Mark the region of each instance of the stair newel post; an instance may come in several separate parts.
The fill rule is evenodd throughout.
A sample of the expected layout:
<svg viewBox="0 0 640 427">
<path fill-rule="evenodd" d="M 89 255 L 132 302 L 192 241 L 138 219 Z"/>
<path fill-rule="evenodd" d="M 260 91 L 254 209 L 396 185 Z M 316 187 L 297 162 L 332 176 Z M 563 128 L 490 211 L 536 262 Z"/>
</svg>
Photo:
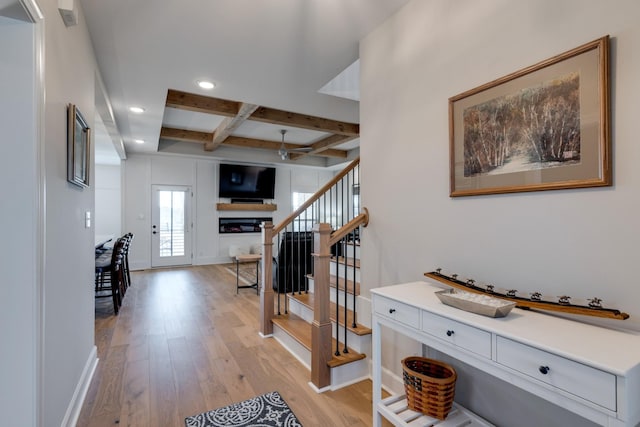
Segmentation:
<svg viewBox="0 0 640 427">
<path fill-rule="evenodd" d="M 355 235 L 356 237 L 355 231 L 358 230 L 358 236 L 360 235 L 361 227 L 359 226 L 354 230 L 353 239 L 353 244 L 352 263 L 353 267 L 352 269 L 353 275 L 354 291 L 352 296 L 353 298 L 353 306 L 352 310 L 353 314 L 352 323 L 352 328 L 357 328 L 357 320 L 356 299 L 355 284 L 357 280 L 356 269 L 356 240 Z M 345 307 L 347 305 L 345 302 Z"/>
<path fill-rule="evenodd" d="M 265 221 L 262 225 L 262 242 L 263 246 L 262 257 L 262 274 L 261 281 L 262 285 L 260 295 L 260 334 L 263 336 L 269 336 L 273 334 L 273 329 L 272 320 L 274 316 L 274 306 L 273 277 L 273 265 L 272 261 L 273 257 L 273 223 Z"/>
<path fill-rule="evenodd" d="M 339 320 L 340 312 L 340 308 L 339 304 L 336 304 L 336 320 L 335 324 L 336 344 L 334 355 L 336 356 L 340 356 L 339 341 L 340 327 Z M 336 278 L 335 297 L 336 301 L 339 301 L 340 286 L 339 265 L 339 258 L 337 258 L 338 267 L 336 270 Z M 336 249 L 336 254 L 340 253 L 342 246 L 339 242 L 332 246 Z"/>
<path fill-rule="evenodd" d="M 344 277 L 344 308 L 343 306 L 344 314 L 344 324 L 343 328 L 344 334 L 344 344 L 343 353 L 348 353 L 348 333 L 347 335 L 348 327 L 348 300 L 349 296 L 348 289 L 348 268 L 347 263 L 348 259 L 347 254 L 347 240 L 346 236 L 343 240 L 343 251 L 344 263 L 343 261 L 344 271 L 343 273 Z M 353 293 L 355 296 L 355 279 L 353 285 Z M 339 270 L 339 262 L 338 264 L 335 270 Z"/>
<path fill-rule="evenodd" d="M 332 358 L 332 325 L 330 319 L 330 260 L 331 256 L 329 242 L 332 229 L 330 225 L 325 223 L 321 223 L 314 226 L 314 288 L 315 295 L 314 304 L 314 318 L 312 326 L 311 373 L 311 382 L 319 389 L 329 386 L 331 381 L 330 369 L 328 363 Z"/>
</svg>

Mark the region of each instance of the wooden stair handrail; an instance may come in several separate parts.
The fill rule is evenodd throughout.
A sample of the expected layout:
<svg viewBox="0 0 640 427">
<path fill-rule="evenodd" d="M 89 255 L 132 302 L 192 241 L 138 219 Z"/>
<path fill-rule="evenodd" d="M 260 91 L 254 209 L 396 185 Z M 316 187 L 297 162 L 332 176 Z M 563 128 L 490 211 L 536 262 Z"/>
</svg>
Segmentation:
<svg viewBox="0 0 640 427">
<path fill-rule="evenodd" d="M 341 227 L 337 230 L 333 231 L 329 240 L 329 247 L 330 247 L 337 243 L 348 234 L 352 232 L 356 228 L 362 224 L 365 228 L 368 224 L 369 218 L 368 210 L 366 207 L 362 207 L 363 212 Z"/>
<path fill-rule="evenodd" d="M 301 214 L 310 206 L 314 203 L 332 187 L 357 166 L 361 159 L 358 157 L 332 179 L 329 181 L 315 193 L 297 209 L 272 229 L 272 235 L 276 235 L 288 225 L 297 217 Z"/>
<path fill-rule="evenodd" d="M 326 223 L 319 223 L 314 226 L 313 260 L 315 285 L 314 318 L 312 323 L 311 364 L 311 383 L 320 391 L 331 384 L 331 374 L 329 364 L 333 360 L 332 343 L 332 325 L 330 315 L 330 275 L 331 247 L 361 225 L 368 226 L 369 214 L 367 209 L 363 207 L 361 213 L 333 232 L 331 225 Z M 273 239 L 284 229 L 334 187 L 339 182 L 359 165 L 359 156 L 317 191 L 297 209 L 276 226 L 269 222 L 263 223 L 262 228 L 263 256 L 262 280 L 260 308 L 260 333 L 264 336 L 269 336 L 273 334 L 274 302 L 273 277 L 272 273 Z"/>
</svg>

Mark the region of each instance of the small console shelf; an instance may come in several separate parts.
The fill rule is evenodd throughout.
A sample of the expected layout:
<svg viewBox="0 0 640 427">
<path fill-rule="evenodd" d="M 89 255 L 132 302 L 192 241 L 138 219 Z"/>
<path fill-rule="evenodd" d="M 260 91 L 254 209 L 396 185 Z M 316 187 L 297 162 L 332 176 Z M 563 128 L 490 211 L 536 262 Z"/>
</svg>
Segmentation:
<svg viewBox="0 0 640 427">
<path fill-rule="evenodd" d="M 249 203 L 217 203 L 217 210 L 220 211 L 274 211 L 278 209 L 276 204 Z"/>
<path fill-rule="evenodd" d="M 398 426 L 408 425 L 389 406 L 389 400 L 381 399 L 381 326 L 410 337 L 428 346 L 582 416 L 601 425 L 620 427 L 638 426 L 640 422 L 640 407 L 637 400 L 640 395 L 640 337 L 637 333 L 614 330 L 516 308 L 505 318 L 492 318 L 464 311 L 441 303 L 434 293 L 443 288 L 432 282 L 415 282 L 372 289 L 373 375 L 373 426 L 380 427 L 382 415 Z M 475 420 L 476 425 L 484 425 L 481 421 Z"/>
</svg>

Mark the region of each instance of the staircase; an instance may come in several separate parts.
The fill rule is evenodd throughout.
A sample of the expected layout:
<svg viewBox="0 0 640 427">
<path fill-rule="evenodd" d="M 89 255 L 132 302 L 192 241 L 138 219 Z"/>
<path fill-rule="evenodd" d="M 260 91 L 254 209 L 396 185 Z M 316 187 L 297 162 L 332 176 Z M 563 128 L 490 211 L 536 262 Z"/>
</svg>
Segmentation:
<svg viewBox="0 0 640 427">
<path fill-rule="evenodd" d="M 357 322 L 357 316 L 351 308 L 354 298 L 359 296 L 359 261 L 356 257 L 355 266 L 352 259 L 347 261 L 345 257 L 333 257 L 330 262 L 330 293 L 329 316 L 332 326 L 332 338 L 331 342 L 332 356 L 328 363 L 331 375 L 330 388 L 334 390 L 369 377 L 367 354 L 371 354 L 371 329 Z M 308 277 L 309 288 L 308 292 L 287 294 L 288 302 L 288 313 L 277 315 L 273 320 L 273 335 L 306 366 L 311 367 L 312 337 L 312 323 L 314 319 L 315 294 L 314 289 L 314 277 Z M 346 277 L 356 276 L 356 283 L 347 278 L 347 292 L 345 293 L 344 281 L 345 277 L 345 260 L 347 273 Z M 345 341 L 349 352 L 344 353 Z"/>
<path fill-rule="evenodd" d="M 359 238 L 361 227 L 367 225 L 368 217 L 366 210 L 356 215 L 353 202 L 356 186 L 359 191 L 358 167 L 359 158 L 327 184 L 287 219 L 275 227 L 268 223 L 263 226 L 263 259 L 261 301 L 261 335 L 274 337 L 310 370 L 311 383 L 317 391 L 334 390 L 369 377 L 367 356 L 371 351 L 371 329 L 357 322 L 360 290 Z M 295 224 L 310 224 L 309 215 L 314 219 L 312 247 L 313 263 L 307 267 L 306 257 L 298 253 L 294 256 L 286 253 L 289 243 L 298 241 L 297 246 L 291 243 L 291 251 L 305 251 L 300 239 L 308 239 L 308 230 L 295 229 Z M 294 265 L 282 265 L 290 258 L 296 260 Z M 273 259 L 274 247 L 278 253 Z M 272 259 L 278 260 L 273 263 L 265 261 Z M 304 274 L 300 271 L 305 263 Z"/>
</svg>

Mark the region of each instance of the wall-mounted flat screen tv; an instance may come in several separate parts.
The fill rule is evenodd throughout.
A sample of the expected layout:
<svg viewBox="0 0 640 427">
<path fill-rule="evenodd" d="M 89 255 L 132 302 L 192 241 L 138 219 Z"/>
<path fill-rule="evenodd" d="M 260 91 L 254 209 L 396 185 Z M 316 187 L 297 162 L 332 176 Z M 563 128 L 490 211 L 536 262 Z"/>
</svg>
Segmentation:
<svg viewBox="0 0 640 427">
<path fill-rule="evenodd" d="M 275 185 L 275 175 L 276 169 L 272 167 L 256 166 L 232 164 L 220 164 L 219 185 L 219 197 L 223 198 L 244 199 L 274 199 Z"/>
</svg>

